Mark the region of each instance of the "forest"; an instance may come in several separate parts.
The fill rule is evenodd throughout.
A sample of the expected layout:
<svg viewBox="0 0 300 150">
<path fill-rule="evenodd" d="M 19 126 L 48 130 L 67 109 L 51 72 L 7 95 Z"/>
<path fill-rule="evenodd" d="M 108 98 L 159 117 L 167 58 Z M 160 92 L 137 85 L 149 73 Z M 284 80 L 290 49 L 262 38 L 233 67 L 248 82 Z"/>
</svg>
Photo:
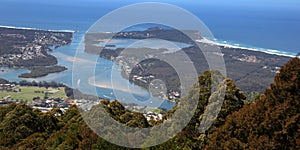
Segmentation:
<svg viewBox="0 0 300 150">
<path fill-rule="evenodd" d="M 210 97 L 215 97 L 210 90 L 213 84 L 212 75 L 223 76 L 216 71 L 205 71 L 199 78 L 198 84 L 195 84 L 189 91 L 186 97 L 182 97 L 180 103 L 163 115 L 163 120 L 157 121 L 152 120 L 148 121 L 141 113 L 129 111 L 124 108 L 120 102 L 116 101 L 112 101 L 102 100 L 100 104 L 92 108 L 90 112 L 98 116 L 97 108 L 102 107 L 116 121 L 130 127 L 139 128 L 155 128 L 159 125 L 169 120 L 177 111 L 181 112 L 181 107 L 187 107 L 191 106 L 185 104 L 193 100 L 197 101 L 196 110 L 191 119 L 181 132 L 165 143 L 152 147 L 146 147 L 142 149 L 234 149 L 300 149 L 300 88 L 300 60 L 296 56 L 280 69 L 280 73 L 276 74 L 274 81 L 265 91 L 262 95 L 257 97 L 255 101 L 247 100 L 245 95 L 236 85 L 232 79 L 223 77 L 223 80 L 219 86 L 225 88 L 225 99 L 218 115 L 211 126 L 205 133 L 201 133 L 198 128 L 203 117 L 204 109 L 211 107 L 215 107 L 215 103 L 208 103 Z M 40 111 L 32 108 L 24 104 L 13 104 L 15 103 L 0 107 L 0 149 L 109 149 L 131 149 L 110 143 L 96 134 L 97 129 L 92 130 L 86 123 L 83 117 L 88 117 L 80 113 L 80 108 L 73 106 L 64 113 L 58 109 L 54 109 L 46 113 Z M 130 136 L 126 136 L 121 139 L 130 141 Z M 108 126 L 110 132 L 115 132 L 112 127 Z M 173 126 L 168 126 L 168 131 L 172 131 Z M 92 120 L 96 122 L 100 121 L 98 117 L 98 120 Z M 216 97 L 215 101 L 219 101 Z"/>
</svg>

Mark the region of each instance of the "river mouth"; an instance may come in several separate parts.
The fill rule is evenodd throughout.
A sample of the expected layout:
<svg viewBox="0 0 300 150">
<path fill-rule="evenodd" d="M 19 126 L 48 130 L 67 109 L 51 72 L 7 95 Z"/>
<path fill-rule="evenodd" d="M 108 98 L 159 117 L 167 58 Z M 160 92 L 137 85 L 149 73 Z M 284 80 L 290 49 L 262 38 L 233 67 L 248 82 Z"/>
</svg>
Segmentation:
<svg viewBox="0 0 300 150">
<path fill-rule="evenodd" d="M 134 84 L 127 79 L 124 75 L 122 71 L 122 65 L 114 61 L 107 58 L 99 57 L 97 55 L 88 53 L 84 52 L 78 52 L 77 57 L 69 59 L 74 61 L 75 65 L 74 65 L 73 69 L 81 70 L 86 73 L 83 74 L 79 72 L 75 79 L 73 78 L 73 86 L 80 88 L 82 92 L 90 94 L 97 93 L 97 96 L 107 99 L 113 100 L 117 100 L 123 103 L 131 104 L 135 104 L 139 106 L 144 106 L 158 108 L 162 108 L 168 110 L 172 109 L 175 105 L 175 103 L 168 100 L 164 97 L 159 97 L 155 96 L 147 89 Z M 129 47 L 133 45 L 134 49 L 143 48 L 145 47 L 145 45 L 139 46 L 132 44 L 138 42 L 142 40 L 128 39 L 118 39 L 116 40 L 112 39 L 113 43 L 109 44 L 118 45 L 121 43 L 122 47 Z M 168 50 L 168 49 L 164 47 L 166 49 L 156 49 L 162 53 Z M 92 63 L 94 64 L 89 64 L 89 60 L 93 60 Z M 111 46 L 111 48 L 115 48 L 119 46 Z M 176 50 L 181 50 L 177 46 Z M 109 49 L 113 51 L 117 49 Z M 79 83 L 81 85 L 74 85 Z M 76 73 L 76 70 L 72 71 Z M 92 67 L 88 69 L 87 67 Z M 86 69 L 88 71 L 83 71 Z M 94 90 L 96 87 L 96 91 Z"/>
<path fill-rule="evenodd" d="M 135 104 L 141 106 L 153 107 L 158 108 L 162 108 L 168 110 L 172 109 L 175 105 L 175 103 L 161 98 L 157 98 L 152 96 L 151 92 L 139 86 L 129 82 L 129 81 L 122 76 L 120 66 L 112 61 L 90 54 L 84 52 L 80 53 L 80 57 L 76 57 L 76 53 L 84 36 L 84 32 L 75 33 L 73 41 L 70 45 L 68 45 L 54 49 L 54 51 L 49 53 L 57 58 L 58 62 L 58 65 L 65 66 L 69 69 L 66 71 L 49 75 L 44 77 L 32 79 L 25 79 L 31 81 L 53 81 L 66 84 L 67 85 L 74 88 L 78 88 L 84 93 L 89 94 L 100 97 L 105 99 L 114 100 L 118 100 L 123 103 L 130 104 Z M 86 75 L 84 74 L 82 75 L 81 84 L 83 88 L 77 87 L 77 81 L 74 81 L 73 77 L 74 69 L 79 69 L 73 66 L 77 63 L 81 63 L 85 65 L 85 69 L 93 70 L 93 74 Z M 116 45 L 128 46 L 133 43 L 139 40 L 127 39 L 119 39 L 114 41 Z M 113 81 L 118 84 L 111 85 L 111 80 L 112 74 L 113 72 Z"/>
<path fill-rule="evenodd" d="M 85 85 L 90 86 L 87 90 L 82 89 L 82 93 L 91 94 L 105 99 L 114 100 L 116 99 L 123 103 L 135 104 L 143 106 L 153 107 L 157 107 L 169 110 L 175 106 L 175 103 L 164 99 L 155 97 L 146 89 L 131 83 L 121 75 L 121 69 L 113 71 L 114 76 L 113 80 L 121 84 L 119 85 L 110 86 L 109 83 L 97 82 L 90 82 L 90 78 L 100 76 L 96 74 L 90 75 L 87 79 L 81 81 L 88 83 Z M 10 81 L 17 82 L 22 80 L 33 81 L 53 81 L 65 84 L 71 87 L 76 88 L 72 80 L 74 69 L 73 67 L 74 63 L 83 62 L 86 64 L 94 64 L 88 58 L 96 56 L 85 53 L 87 59 L 83 59 L 76 57 L 76 53 L 85 34 L 83 31 L 75 33 L 71 44 L 67 45 L 57 48 L 53 48 L 53 51 L 48 53 L 56 57 L 58 61 L 58 65 L 64 66 L 68 68 L 68 70 L 58 73 L 54 73 L 43 77 L 35 78 L 19 78 L 18 75 L 29 72 L 29 69 L 21 69 L 0 67 L 4 70 L 0 72 L 1 77 Z M 105 77 L 111 77 L 111 70 L 112 66 L 119 66 L 112 61 L 99 57 L 95 67 L 97 72 L 100 72 L 102 80 L 104 76 Z M 133 45 L 132 49 L 133 48 L 141 48 L 137 44 L 132 44 L 140 41 L 136 39 L 114 39 L 108 44 L 105 45 L 112 49 L 116 48 L 120 48 L 127 47 Z M 162 44 L 163 43 L 154 44 L 160 47 L 151 47 L 156 49 L 168 48 L 167 46 Z M 182 47 L 190 46 L 183 43 L 175 42 Z M 176 52 L 178 49 L 171 50 L 171 47 L 169 52 Z M 91 92 L 90 88 L 94 88 L 96 92 Z M 110 78 L 103 79 L 106 81 L 110 81 Z M 148 45 L 144 43 L 144 47 Z M 127 85 L 131 85 L 128 89 Z M 122 86 L 123 83 L 126 86 Z"/>
</svg>

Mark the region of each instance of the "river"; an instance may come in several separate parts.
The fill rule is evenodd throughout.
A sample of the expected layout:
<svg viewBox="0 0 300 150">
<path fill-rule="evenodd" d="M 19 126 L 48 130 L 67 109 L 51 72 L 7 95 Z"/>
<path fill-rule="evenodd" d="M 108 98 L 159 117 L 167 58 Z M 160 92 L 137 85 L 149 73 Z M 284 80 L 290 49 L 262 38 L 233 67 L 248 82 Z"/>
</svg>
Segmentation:
<svg viewBox="0 0 300 150">
<path fill-rule="evenodd" d="M 87 83 L 85 84 L 95 88 L 96 94 L 92 92 L 88 89 L 81 89 L 81 91 L 88 94 L 92 94 L 100 97 L 112 100 L 117 99 L 124 103 L 133 103 L 144 106 L 158 107 L 170 110 L 175 104 L 172 102 L 152 97 L 150 93 L 146 90 L 140 87 L 130 83 L 129 84 L 131 91 L 128 90 L 122 86 L 117 86 L 111 87 L 109 81 L 110 83 L 113 66 L 117 66 L 116 70 L 113 71 L 114 75 L 113 80 L 121 84 L 128 84 L 127 80 L 121 76 L 121 70 L 118 65 L 114 64 L 114 62 L 99 57 L 96 64 L 97 65 L 90 69 L 96 69 L 98 73 L 93 76 L 85 77 L 89 80 L 97 78 L 95 83 Z M 68 70 L 58 73 L 50 74 L 44 77 L 26 79 L 17 77 L 23 73 L 30 71 L 26 69 L 21 69 L 1 67 L 0 77 L 6 79 L 6 80 L 18 82 L 22 80 L 35 81 L 54 81 L 59 83 L 63 83 L 71 87 L 75 87 L 72 81 L 73 65 L 74 61 L 89 61 L 87 60 L 78 60 L 75 56 L 78 47 L 81 41 L 84 36 L 84 32 L 80 31 L 76 33 L 75 32 L 73 40 L 71 44 L 54 49 L 50 54 L 56 57 L 58 61 L 58 65 L 66 66 Z M 124 47 L 130 45 L 137 40 L 116 40 L 119 42 L 113 43 L 118 47 Z M 89 54 L 85 53 L 86 57 L 87 58 L 96 56 Z M 138 99 L 138 101 L 132 99 Z"/>
</svg>

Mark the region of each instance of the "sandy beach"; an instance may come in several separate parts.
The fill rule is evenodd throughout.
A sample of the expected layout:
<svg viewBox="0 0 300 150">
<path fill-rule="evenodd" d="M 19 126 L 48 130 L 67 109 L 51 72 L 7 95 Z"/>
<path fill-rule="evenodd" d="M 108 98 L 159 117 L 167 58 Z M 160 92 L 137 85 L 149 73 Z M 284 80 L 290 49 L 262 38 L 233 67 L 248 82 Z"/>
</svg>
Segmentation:
<svg viewBox="0 0 300 150">
<path fill-rule="evenodd" d="M 196 42 L 207 44 L 214 45 L 221 47 L 228 48 L 238 49 L 254 51 L 265 52 L 263 53 L 278 55 L 280 56 L 295 57 L 296 55 L 289 54 L 286 52 L 281 51 L 277 50 L 261 48 L 253 48 L 240 46 L 239 44 L 233 45 L 231 44 L 221 43 L 204 38 L 202 39 L 196 40 Z"/>
</svg>

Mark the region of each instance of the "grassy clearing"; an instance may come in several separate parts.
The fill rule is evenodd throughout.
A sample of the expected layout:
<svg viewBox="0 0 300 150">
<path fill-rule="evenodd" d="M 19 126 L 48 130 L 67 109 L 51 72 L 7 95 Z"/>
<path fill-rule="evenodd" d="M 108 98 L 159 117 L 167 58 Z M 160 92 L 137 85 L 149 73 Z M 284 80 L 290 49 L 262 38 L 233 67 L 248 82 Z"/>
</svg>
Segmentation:
<svg viewBox="0 0 300 150">
<path fill-rule="evenodd" d="M 46 95 L 51 98 L 67 98 L 67 97 L 64 91 L 64 87 L 56 88 L 49 88 L 47 89 L 43 87 L 32 87 L 23 86 L 19 87 L 15 87 L 21 89 L 21 92 L 14 92 L 0 91 L 0 99 L 2 99 L 8 96 L 9 96 L 8 100 L 19 100 L 28 101 L 32 101 L 33 98 L 36 97 L 44 98 L 46 92 L 50 93 Z"/>
<path fill-rule="evenodd" d="M 152 109 L 154 110 L 150 110 L 155 113 L 160 114 L 162 110 L 160 109 Z"/>
</svg>

